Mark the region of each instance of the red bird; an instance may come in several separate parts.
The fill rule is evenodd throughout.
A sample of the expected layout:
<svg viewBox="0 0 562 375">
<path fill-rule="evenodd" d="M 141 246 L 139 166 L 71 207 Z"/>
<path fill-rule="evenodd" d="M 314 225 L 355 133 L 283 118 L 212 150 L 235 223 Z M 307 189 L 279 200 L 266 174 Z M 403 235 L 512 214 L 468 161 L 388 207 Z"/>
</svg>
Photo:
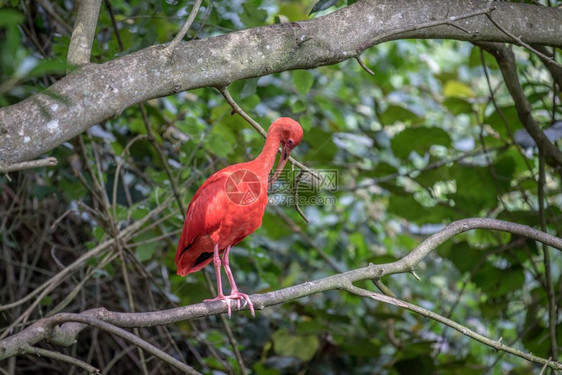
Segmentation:
<svg viewBox="0 0 562 375">
<path fill-rule="evenodd" d="M 178 245 L 175 260 L 178 275 L 184 276 L 202 269 L 213 261 L 216 274 L 218 293 L 216 298 L 204 302 L 221 300 L 226 302 L 229 318 L 231 314 L 230 300 L 237 300 L 238 309 L 240 309 L 240 300 L 246 300 L 254 317 L 254 307 L 247 294 L 242 293 L 238 290 L 229 266 L 229 253 L 231 248 L 260 227 L 267 202 L 268 177 L 275 162 L 278 150 L 282 145 L 282 153 L 275 173 L 270 183 L 275 182 L 286 163 L 292 150 L 302 142 L 303 130 L 299 123 L 289 118 L 279 118 L 270 126 L 264 147 L 259 156 L 252 161 L 229 166 L 211 175 L 201 186 L 193 197 L 188 207 L 185 221 Z M 221 279 L 221 264 L 223 265 L 231 287 L 231 293 L 228 297 L 223 294 Z"/>
</svg>

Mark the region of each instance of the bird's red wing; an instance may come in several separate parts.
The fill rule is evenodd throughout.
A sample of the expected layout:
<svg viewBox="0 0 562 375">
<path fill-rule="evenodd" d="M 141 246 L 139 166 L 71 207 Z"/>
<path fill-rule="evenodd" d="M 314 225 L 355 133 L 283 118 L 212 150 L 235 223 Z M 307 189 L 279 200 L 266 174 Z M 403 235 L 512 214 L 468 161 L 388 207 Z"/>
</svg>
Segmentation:
<svg viewBox="0 0 562 375">
<path fill-rule="evenodd" d="M 183 276 L 189 273 L 195 272 L 204 267 L 212 261 L 213 249 L 213 244 L 210 237 L 212 233 L 219 228 L 222 216 L 221 207 L 224 207 L 224 200 L 228 199 L 225 190 L 225 183 L 230 173 L 221 170 L 208 178 L 198 190 L 193 197 L 188 207 L 185 221 L 178 245 L 175 260 L 178 270 L 178 274 Z"/>
</svg>

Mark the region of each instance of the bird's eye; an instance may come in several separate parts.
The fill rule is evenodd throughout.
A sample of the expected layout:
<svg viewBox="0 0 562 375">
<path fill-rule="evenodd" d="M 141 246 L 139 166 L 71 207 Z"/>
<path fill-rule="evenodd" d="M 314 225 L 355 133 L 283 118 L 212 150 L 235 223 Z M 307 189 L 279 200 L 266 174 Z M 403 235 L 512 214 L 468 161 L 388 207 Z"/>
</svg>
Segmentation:
<svg viewBox="0 0 562 375">
<path fill-rule="evenodd" d="M 289 139 L 288 142 L 289 145 L 293 145 L 293 140 L 291 139 Z"/>
</svg>

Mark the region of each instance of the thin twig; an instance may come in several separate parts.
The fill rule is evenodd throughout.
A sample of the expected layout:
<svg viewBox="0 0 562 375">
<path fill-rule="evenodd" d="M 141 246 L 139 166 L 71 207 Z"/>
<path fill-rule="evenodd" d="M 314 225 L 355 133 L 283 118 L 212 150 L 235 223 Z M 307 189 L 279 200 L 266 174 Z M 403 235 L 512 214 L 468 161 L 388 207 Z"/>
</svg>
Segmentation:
<svg viewBox="0 0 562 375">
<path fill-rule="evenodd" d="M 52 4 L 49 2 L 45 0 L 38 0 L 38 1 L 44 9 L 46 13 L 50 15 L 64 30 L 68 32 L 69 36 L 71 34 L 73 30 L 71 26 L 54 10 Z"/>
<path fill-rule="evenodd" d="M 366 66 L 364 62 L 362 60 L 360 56 L 355 56 L 355 58 L 361 67 L 369 74 L 374 76 L 375 74 L 370 68 Z"/>
<path fill-rule="evenodd" d="M 373 40 L 370 40 L 357 48 L 357 52 L 356 56 L 358 56 L 369 46 L 386 41 L 387 38 L 401 34 L 422 29 L 443 25 L 450 25 L 463 31 L 463 32 L 470 33 L 466 30 L 458 26 L 453 24 L 453 22 L 468 18 L 474 17 L 488 13 L 495 8 L 490 6 L 491 0 L 486 8 L 458 16 L 454 16 L 443 19 L 413 25 L 401 28 L 396 28 L 380 34 L 376 36 Z"/>
<path fill-rule="evenodd" d="M 69 313 L 61 313 L 52 318 L 55 324 L 62 322 L 73 322 L 85 324 L 105 331 L 111 333 L 124 339 L 139 347 L 172 366 L 188 374 L 195 374 L 199 375 L 201 374 L 186 364 L 179 361 L 165 352 L 139 337 L 127 331 L 112 324 L 85 315 Z"/>
<path fill-rule="evenodd" d="M 246 375 L 247 371 L 244 363 L 243 358 L 238 347 L 238 343 L 231 330 L 227 320 L 223 313 L 222 315 L 221 313 L 220 318 L 225 329 L 227 336 L 235 354 L 236 360 L 239 366 L 242 375 Z"/>
<path fill-rule="evenodd" d="M 47 167 L 52 166 L 56 166 L 58 163 L 57 159 L 53 157 L 48 157 L 48 158 L 22 162 L 12 164 L 5 166 L 0 166 L 0 174 L 4 174 L 15 171 L 28 169 L 35 168 Z"/>
<path fill-rule="evenodd" d="M 112 3 L 108 0 L 104 0 L 104 3 L 108 12 L 109 13 L 112 24 L 113 29 L 116 36 L 119 47 L 121 51 L 124 51 L 124 45 L 121 38 L 118 27 L 117 22 L 115 18 L 111 4 Z"/>
<path fill-rule="evenodd" d="M 118 177 L 123 164 L 125 159 L 125 155 L 128 155 L 129 149 L 134 143 L 142 139 L 146 139 L 148 135 L 139 134 L 127 143 L 125 147 L 122 152 L 117 164 L 116 170 L 114 176 L 114 180 L 112 198 L 112 203 L 113 215 L 116 221 L 117 219 L 117 212 L 116 208 L 117 204 L 117 190 L 119 178 Z"/>
<path fill-rule="evenodd" d="M 548 300 L 548 315 L 549 327 L 550 351 L 553 358 L 558 358 L 557 329 L 557 323 L 558 317 L 556 313 L 557 306 L 556 303 L 556 297 L 552 277 L 550 254 L 547 245 L 541 244 L 543 255 L 545 277 Z M 539 149 L 539 176 L 537 197 L 539 205 L 540 226 L 542 231 L 546 231 L 545 201 L 545 191 L 544 191 L 546 183 L 545 168 L 545 162 L 543 152 Z"/>
<path fill-rule="evenodd" d="M 185 36 L 194 20 L 199 10 L 202 0 L 195 0 L 195 2 L 188 17 L 186 21 L 179 32 L 170 44 L 163 50 L 163 54 L 168 58 L 170 57 L 177 46 Z"/>
<path fill-rule="evenodd" d="M 296 210 L 299 214 L 304 220 L 308 225 L 309 221 L 309 220 L 300 207 L 299 202 L 298 190 L 299 184 L 304 172 L 305 171 L 301 169 L 295 180 L 295 184 L 293 193 L 294 193 L 293 197 L 295 202 L 295 206 Z"/>
<path fill-rule="evenodd" d="M 83 369 L 89 373 L 94 374 L 99 374 L 100 370 L 79 359 L 72 357 L 62 353 L 49 350 L 28 345 L 24 345 L 21 349 L 24 353 L 40 357 L 44 357 L 49 358 L 68 363 Z"/>
<path fill-rule="evenodd" d="M 557 66 L 558 67 L 562 68 L 562 64 L 559 63 L 553 59 L 534 48 L 530 45 L 524 42 L 518 37 L 512 33 L 500 24 L 492 17 L 492 13 L 495 8 L 493 8 L 485 14 L 491 22 L 501 31 L 520 45 L 526 48 L 540 57 L 545 61 L 547 61 Z"/>
<path fill-rule="evenodd" d="M 154 137 L 152 130 L 144 105 L 141 103 L 139 107 L 144 124 L 147 132 L 146 137 L 156 150 L 170 182 L 174 196 L 180 208 L 183 217 L 185 218 L 186 211 L 180 196 L 175 180 L 168 164 L 166 156 Z M 115 220 L 117 220 L 116 213 L 116 194 L 118 170 L 120 169 L 122 163 L 120 163 L 114 177 L 113 204 L 113 209 Z M 128 149 L 140 136 L 136 136 L 132 141 L 128 143 L 122 154 L 122 157 Z M 113 22 L 114 31 L 120 41 L 120 33 L 116 22 Z M 196 14 L 199 6 L 202 0 L 196 0 L 196 4 L 192 12 Z M 107 7 L 113 21 L 113 14 L 109 2 L 107 2 Z M 123 44 L 119 43 L 121 51 L 123 52 Z M 198 1 L 199 5 L 196 5 Z M 191 13 L 189 17 L 191 19 Z"/>
<path fill-rule="evenodd" d="M 181 199 L 177 185 L 168 163 L 166 156 L 156 140 L 153 134 L 149 120 L 145 109 L 144 104 L 140 104 L 139 106 L 144 124 L 147 132 L 148 139 L 156 150 L 162 164 L 170 182 L 171 187 L 175 198 L 181 211 L 183 217 L 185 220 L 186 211 L 185 207 Z"/>
</svg>

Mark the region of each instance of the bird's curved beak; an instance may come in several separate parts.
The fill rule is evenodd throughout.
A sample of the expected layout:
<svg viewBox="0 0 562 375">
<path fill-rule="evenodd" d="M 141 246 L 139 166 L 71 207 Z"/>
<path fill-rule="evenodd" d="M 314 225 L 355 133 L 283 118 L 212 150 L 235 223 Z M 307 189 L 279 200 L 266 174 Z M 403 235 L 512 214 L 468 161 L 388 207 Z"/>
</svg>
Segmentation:
<svg viewBox="0 0 562 375">
<path fill-rule="evenodd" d="M 286 145 L 283 145 L 282 150 L 281 157 L 279 161 L 275 172 L 273 176 L 270 180 L 269 183 L 269 187 L 272 187 L 275 182 L 284 168 L 287 161 L 288 161 L 292 149 L 288 144 L 284 144 Z"/>
</svg>

